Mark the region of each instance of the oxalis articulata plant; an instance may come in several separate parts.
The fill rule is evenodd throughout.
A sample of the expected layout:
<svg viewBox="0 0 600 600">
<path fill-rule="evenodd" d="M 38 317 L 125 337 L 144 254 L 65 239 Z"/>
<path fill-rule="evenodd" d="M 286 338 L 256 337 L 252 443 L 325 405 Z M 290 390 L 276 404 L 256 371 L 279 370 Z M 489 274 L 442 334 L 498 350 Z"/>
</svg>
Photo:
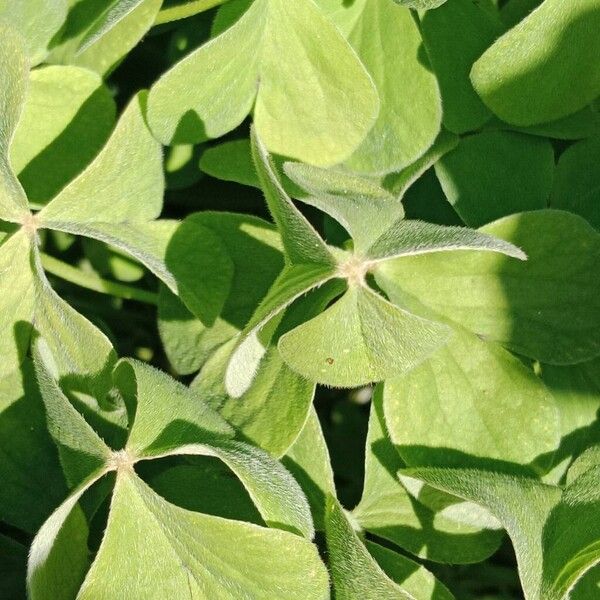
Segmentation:
<svg viewBox="0 0 600 600">
<path fill-rule="evenodd" d="M 600 30 L 600 0 L 0 0 L 0 600 L 328 600 L 597 600 L 600 596 Z"/>
</svg>

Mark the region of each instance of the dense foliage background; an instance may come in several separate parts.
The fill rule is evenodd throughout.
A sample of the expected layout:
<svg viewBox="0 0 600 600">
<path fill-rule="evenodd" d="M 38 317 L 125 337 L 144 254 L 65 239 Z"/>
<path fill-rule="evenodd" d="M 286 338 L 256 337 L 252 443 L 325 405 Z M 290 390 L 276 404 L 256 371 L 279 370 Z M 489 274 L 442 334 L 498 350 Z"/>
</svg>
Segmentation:
<svg viewBox="0 0 600 600">
<path fill-rule="evenodd" d="M 595 600 L 600 595 L 600 8 L 595 0 L 0 0 L 0 599 L 293 598 L 456 600 Z"/>
</svg>

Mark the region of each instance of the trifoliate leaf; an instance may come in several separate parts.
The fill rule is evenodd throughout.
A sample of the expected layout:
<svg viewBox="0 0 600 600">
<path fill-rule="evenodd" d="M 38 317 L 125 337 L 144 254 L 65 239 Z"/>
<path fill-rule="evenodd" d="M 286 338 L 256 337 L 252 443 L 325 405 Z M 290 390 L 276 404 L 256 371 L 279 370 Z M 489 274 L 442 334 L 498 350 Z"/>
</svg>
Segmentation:
<svg viewBox="0 0 600 600">
<path fill-rule="evenodd" d="M 600 22 L 600 8 L 596 0 L 581 0 L 566 3 L 561 0 L 546 0 L 522 21 L 499 39 L 476 61 L 471 72 L 471 80 L 480 97 L 493 112 L 507 122 L 526 126 L 555 120 L 575 112 L 589 104 L 600 94 L 600 68 L 598 58 L 600 54 L 600 40 L 595 33 Z"/>
<path fill-rule="evenodd" d="M 453 253 L 401 259 L 379 266 L 378 270 L 386 279 L 395 281 L 402 290 L 436 312 L 456 321 L 479 335 L 499 342 L 511 350 L 550 364 L 572 364 L 591 359 L 600 353 L 599 335 L 600 327 L 599 311 L 600 285 L 597 270 L 600 253 L 600 236 L 581 218 L 566 212 L 543 210 L 506 217 L 482 228 L 484 232 L 519 245 L 529 257 L 525 262 L 511 260 L 493 253 Z"/>
<path fill-rule="evenodd" d="M 458 147 L 444 156 L 435 164 L 435 170 L 447 198 L 464 222 L 473 227 L 479 227 L 496 219 L 510 214 L 547 207 L 551 188 L 554 168 L 554 153 L 549 141 L 512 132 L 497 132 L 489 131 L 466 137 L 460 141 Z"/>
<path fill-rule="evenodd" d="M 448 340 L 448 329 L 443 325 L 417 317 L 392 305 L 366 286 L 352 285 L 341 299 L 319 316 L 303 324 L 281 337 L 278 347 L 284 360 L 291 368 L 310 380 L 337 387 L 353 387 L 388 378 L 412 368 L 424 360 Z"/>
<path fill-rule="evenodd" d="M 353 516 L 364 529 L 377 536 L 387 540 L 416 555 L 430 560 L 456 564 L 479 562 L 494 553 L 500 544 L 502 537 L 497 521 L 474 504 L 430 488 L 411 489 L 410 494 L 399 480 L 397 472 L 405 466 L 390 440 L 384 420 L 383 391 L 379 386 L 373 394 L 366 447 L 364 488 L 360 502 L 353 512 Z"/>
<path fill-rule="evenodd" d="M 254 106 L 254 119 L 258 133 L 270 151 L 321 166 L 328 166 L 341 162 L 350 156 L 371 128 L 378 113 L 379 102 L 373 83 L 353 51 L 332 23 L 325 18 L 310 0 L 299 0 L 291 5 L 283 0 L 257 0 L 233 26 L 184 59 L 155 84 L 149 97 L 149 122 L 154 132 L 163 143 L 197 142 L 206 137 L 218 137 L 240 124 Z M 302 98 L 299 102 L 278 102 L 282 95 L 289 99 Z"/>
<path fill-rule="evenodd" d="M 32 65 L 40 64 L 46 57 L 51 40 L 61 27 L 67 16 L 67 0 L 27 0 L 23 2 L 11 0 L 0 0 L 0 25 L 7 25 L 15 29 L 23 38 L 28 56 Z"/>
<path fill-rule="evenodd" d="M 495 17 L 479 3 L 475 3 L 470 0 L 453 0 L 434 10 L 427 11 L 421 18 L 421 31 L 427 54 L 439 82 L 444 110 L 443 123 L 446 128 L 455 133 L 462 133 L 477 129 L 490 118 L 491 113 L 477 95 L 469 79 L 469 73 L 474 62 L 494 41 L 504 31 L 499 19 Z"/>
<path fill-rule="evenodd" d="M 191 596 L 237 600 L 244 595 L 256 598 L 306 599 L 325 600 L 329 595 L 327 573 L 314 546 L 302 538 L 286 532 L 268 529 L 249 524 L 191 512 L 169 504 L 155 493 L 132 472 L 124 472 L 118 476 L 103 544 L 78 594 L 79 598 L 115 597 L 124 593 L 133 598 L 157 598 Z"/>
<path fill-rule="evenodd" d="M 550 465 L 550 459 L 560 440 L 559 414 L 554 400 L 541 381 L 516 358 L 497 345 L 482 340 L 462 328 L 455 328 L 450 342 L 422 364 L 400 377 L 386 381 L 384 387 L 384 403 L 385 417 L 391 440 L 406 463 L 411 466 L 462 466 L 481 464 L 489 459 L 537 469 L 547 469 Z M 380 281 L 386 291 L 393 292 Z"/>
<path fill-rule="evenodd" d="M 25 189 L 30 202 L 44 203 L 51 199 L 93 159 L 106 141 L 113 126 L 115 114 L 114 101 L 98 75 L 78 67 L 49 66 L 31 72 L 27 100 L 10 149 L 11 163 Z"/>
<path fill-rule="evenodd" d="M 489 508 L 505 526 L 512 540 L 519 566 L 519 571 L 526 600 L 561 600 L 567 598 L 579 579 L 600 560 L 600 550 L 598 546 L 600 531 L 597 516 L 600 505 L 600 467 L 594 467 L 581 475 L 570 485 L 563 490 L 557 487 L 545 485 L 535 480 L 477 470 L 424 468 L 406 471 L 411 475 L 449 492 L 471 500 Z"/>
<path fill-rule="evenodd" d="M 566 210 L 578 214 L 584 218 L 597 229 L 600 229 L 600 175 L 596 167 L 600 159 L 600 136 L 588 140 L 582 141 L 570 147 L 560 156 L 554 177 L 554 183 L 550 203 L 552 207 Z"/>
</svg>

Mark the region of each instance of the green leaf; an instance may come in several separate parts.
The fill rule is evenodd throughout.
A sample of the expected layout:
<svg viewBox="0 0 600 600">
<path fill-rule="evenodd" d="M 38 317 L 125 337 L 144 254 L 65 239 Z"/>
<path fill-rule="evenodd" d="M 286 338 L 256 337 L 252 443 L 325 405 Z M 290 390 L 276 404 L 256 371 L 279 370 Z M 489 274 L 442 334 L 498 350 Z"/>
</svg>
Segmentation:
<svg viewBox="0 0 600 600">
<path fill-rule="evenodd" d="M 427 11 L 421 18 L 421 31 L 427 54 L 439 82 L 444 110 L 443 121 L 445 127 L 455 133 L 463 133 L 477 129 L 490 118 L 490 112 L 478 97 L 469 79 L 469 73 L 474 62 L 494 41 L 503 30 L 500 21 L 481 5 L 470 0 L 453 0 L 434 10 Z"/>
<path fill-rule="evenodd" d="M 248 139 L 241 139 L 232 141 L 227 141 L 206 149 L 202 155 L 199 163 L 201 170 L 211 176 L 221 180 L 259 188 L 260 184 L 252 158 L 250 143 Z"/>
<path fill-rule="evenodd" d="M 87 545 L 88 530 L 84 515 L 77 503 L 88 489 L 105 475 L 106 470 L 100 470 L 81 483 L 53 513 L 40 528 L 31 545 L 27 570 L 27 583 L 28 597 L 32 600 L 70 600 L 75 597 L 89 567 L 89 553 Z"/>
<path fill-rule="evenodd" d="M 67 15 L 67 0 L 28 0 L 24 2 L 9 0 L 0 0 L 0 24 L 5 24 L 12 27 L 21 34 L 26 45 L 27 54 L 32 65 L 39 64 L 45 59 L 51 40 L 64 23 Z"/>
<path fill-rule="evenodd" d="M 358 146 L 373 124 L 378 112 L 378 97 L 369 76 L 352 50 L 336 29 L 309 0 L 300 0 L 291 5 L 283 0 L 257 0 L 232 27 L 188 56 L 165 75 L 151 90 L 149 102 L 149 122 L 157 137 L 164 143 L 198 142 L 205 137 L 219 137 L 241 123 L 253 106 L 256 129 L 270 151 L 321 166 L 329 166 L 346 160 Z M 280 103 L 282 96 L 300 101 Z M 215 71 L 214 64 L 226 66 Z M 337 82 L 334 87 L 328 83 L 333 80 Z"/>
<path fill-rule="evenodd" d="M 183 3 L 179 0 L 165 0 L 159 13 L 156 18 L 155 24 L 161 24 L 183 19 L 208 10 L 229 0 L 183 0 Z"/>
<path fill-rule="evenodd" d="M 107 7 L 106 2 L 78 6 L 70 11 L 65 28 L 57 44 L 50 53 L 49 62 L 57 64 L 73 64 L 96 72 L 106 77 L 138 43 L 152 26 L 161 7 L 162 0 L 143 0 L 123 18 L 114 23 L 111 29 L 107 31 L 91 45 L 80 52 L 82 41 L 89 35 L 94 36 L 96 24 L 103 19 Z"/>
<path fill-rule="evenodd" d="M 27 559 L 27 550 L 24 545 L 4 535 L 0 534 L 0 596 L 6 598 L 11 598 L 18 599 L 26 597 L 25 588 L 25 575 Z"/>
<path fill-rule="evenodd" d="M 0 68 L 0 88 L 6 91 L 0 97 L 0 112 L 3 116 L 0 122 L 0 219 L 15 222 L 21 222 L 28 214 L 28 205 L 27 198 L 13 171 L 9 157 L 10 145 L 20 118 L 27 91 L 28 70 L 29 66 L 26 58 L 22 40 L 13 30 L 0 25 L 0 54 L 5 57 Z"/>
<path fill-rule="evenodd" d="M 600 326 L 599 316 L 600 280 L 596 275 L 600 251 L 600 236 L 581 218 L 566 212 L 543 210 L 506 217 L 483 228 L 484 232 L 521 246 L 529 259 L 525 262 L 508 260 L 496 253 L 464 253 L 442 254 L 400 259 L 378 267 L 378 273 L 387 279 L 395 281 L 399 289 L 434 311 L 459 323 L 477 334 L 499 342 L 511 350 L 550 364 L 572 364 L 586 361 L 600 354 L 599 336 Z"/>
<path fill-rule="evenodd" d="M 129 16 L 144 0 L 113 0 L 86 34 L 79 44 L 78 53 L 82 53 L 117 26 L 121 21 Z"/>
<path fill-rule="evenodd" d="M 269 339 L 273 332 L 272 327 L 267 325 L 274 323 L 293 302 L 311 290 L 324 284 L 335 275 L 332 267 L 316 264 L 296 264 L 285 268 L 274 282 L 269 291 L 240 335 L 240 341 L 232 354 L 225 376 L 225 386 L 228 393 L 234 398 L 238 398 L 247 391 L 250 386 L 261 360 L 265 354 Z M 260 335 L 264 327 L 266 331 Z"/>
<path fill-rule="evenodd" d="M 48 435 L 42 400 L 35 384 L 35 377 L 30 361 L 25 361 L 19 370 L 0 378 L 0 474 L 3 484 L 0 488 L 0 520 L 29 533 L 34 533 L 66 494 L 66 487 L 54 446 Z M 3 590 L 0 583 L 0 597 Z"/>
<path fill-rule="evenodd" d="M 343 600 L 375 600 L 381 598 L 392 600 L 402 599 L 409 600 L 450 600 L 454 597 L 428 572 L 424 568 L 400 555 L 369 542 L 363 543 L 354 529 L 352 521 L 335 498 L 329 494 L 327 504 L 326 533 L 329 561 L 336 598 Z M 383 561 L 381 566 L 377 563 Z"/>
<path fill-rule="evenodd" d="M 432 144 L 440 129 L 442 112 L 439 90 L 435 76 L 423 61 L 420 52 L 422 42 L 418 27 L 409 10 L 386 0 L 356 1 L 363 7 L 348 38 L 376 85 L 381 104 L 378 119 L 365 139 L 346 163 L 352 169 L 360 172 L 384 174 L 401 169 L 418 159 Z"/>
<path fill-rule="evenodd" d="M 156 598 L 193 596 L 237 599 L 244 595 L 255 598 L 328 599 L 328 577 L 314 546 L 304 539 L 289 533 L 187 511 L 170 504 L 157 495 L 131 471 L 118 476 L 103 544 L 78 595 L 82 598 L 116 597 L 125 593 L 131 597 Z"/>
<path fill-rule="evenodd" d="M 150 457 L 164 454 L 188 444 L 210 443 L 217 437 L 233 437 L 233 429 L 216 413 L 208 407 L 196 393 L 160 371 L 133 359 L 126 359 L 119 362 L 114 377 L 121 386 L 125 385 L 129 394 L 134 396 L 136 402 L 135 417 L 131 426 L 127 443 L 127 449 L 134 457 Z"/>
<path fill-rule="evenodd" d="M 580 578 L 600 560 L 600 550 L 598 543 L 600 532 L 597 514 L 600 507 L 600 467 L 594 467 L 581 475 L 570 485 L 564 489 L 545 485 L 533 480 L 477 470 L 424 468 L 407 471 L 410 475 L 422 479 L 435 486 L 488 507 L 500 520 L 506 528 L 514 545 L 526 600 L 561 600 L 567 597 Z"/>
<path fill-rule="evenodd" d="M 309 222 L 295 206 L 283 188 L 272 160 L 257 133 L 257 129 L 253 128 L 251 132 L 251 145 L 254 164 L 268 207 L 281 234 L 286 257 L 291 264 L 302 263 L 312 263 L 330 266 L 334 265 L 334 258 L 323 240 Z"/>
<path fill-rule="evenodd" d="M 560 0 L 546 0 L 537 9 L 492 45 L 473 65 L 471 76 L 475 89 L 489 108 L 503 120 L 518 125 L 531 125 L 555 120 L 575 112 L 592 102 L 600 93 L 600 68 L 598 62 L 600 51 L 600 41 L 595 33 L 600 26 L 600 8 L 596 0 L 581 0 L 565 3 Z"/>
<path fill-rule="evenodd" d="M 365 530 L 403 548 L 416 555 L 430 560 L 455 564 L 479 562 L 496 552 L 503 538 L 498 524 L 489 513 L 484 514 L 482 509 L 473 504 L 425 486 L 415 487 L 413 483 L 402 477 L 403 482 L 411 483 L 410 492 L 398 479 L 397 472 L 405 466 L 390 440 L 384 419 L 382 387 L 375 390 L 371 406 L 366 447 L 364 488 L 360 502 L 353 512 L 353 516 Z"/>
<path fill-rule="evenodd" d="M 552 207 L 576 213 L 588 220 L 596 229 L 600 229 L 600 175 L 595 167 L 600 159 L 600 136 L 592 139 L 582 141 L 568 148 L 560 157 L 556 170 L 550 203 Z"/>
<path fill-rule="evenodd" d="M 390 438 L 405 462 L 411 466 L 456 466 L 479 465 L 493 460 L 540 469 L 549 468 L 549 461 L 560 439 L 559 415 L 553 398 L 539 379 L 516 358 L 500 347 L 483 340 L 461 328 L 455 328 L 451 341 L 425 362 L 402 376 L 386 381 L 384 387 L 384 410 Z"/>
<path fill-rule="evenodd" d="M 48 430 L 58 448 L 61 462 L 69 483 L 74 486 L 84 481 L 94 473 L 107 467 L 111 457 L 110 449 L 73 406 L 64 394 L 50 369 L 52 368 L 53 358 L 47 345 L 43 340 L 39 340 L 34 343 L 34 362 L 36 375 L 45 407 Z"/>
<path fill-rule="evenodd" d="M 454 597 L 445 586 L 436 579 L 432 574 L 419 564 L 393 551 L 373 542 L 366 541 L 365 546 L 389 578 L 402 587 L 410 597 L 416 600 L 453 600 Z"/>
<path fill-rule="evenodd" d="M 169 360 L 179 373 L 186 374 L 196 372 L 217 348 L 238 333 L 247 323 L 283 266 L 280 238 L 275 229 L 263 220 L 247 215 L 206 211 L 189 216 L 185 221 L 209 230 L 219 237 L 234 268 L 233 277 L 221 311 L 214 322 L 204 322 L 192 315 L 175 296 L 163 288 L 159 297 L 159 333 Z M 207 272 L 202 281 L 204 286 L 214 275 Z M 194 265 L 202 264 L 204 255 L 194 259 Z M 211 295 L 216 298 L 221 298 L 213 289 Z M 193 244 L 198 245 L 198 239 L 194 236 Z M 214 248 L 206 256 L 210 258 L 214 252 Z"/>
<path fill-rule="evenodd" d="M 551 190 L 554 167 L 554 153 L 549 141 L 511 132 L 489 131 L 463 138 L 457 148 L 444 156 L 435 164 L 435 170 L 447 198 L 466 224 L 473 227 L 479 227 L 498 218 L 518 212 L 546 208 Z"/>
<path fill-rule="evenodd" d="M 106 141 L 113 126 L 115 115 L 114 100 L 98 75 L 78 67 L 49 66 L 31 72 L 27 100 L 10 149 L 11 162 L 31 202 L 42 204 L 51 199 L 93 159 Z"/>
<path fill-rule="evenodd" d="M 281 337 L 278 347 L 284 360 L 291 368 L 312 381 L 337 387 L 353 387 L 388 378 L 415 367 L 448 340 L 448 329 L 443 325 L 417 317 L 392 305 L 366 286 L 352 285 L 341 299 L 319 316 L 299 326 Z"/>
<path fill-rule="evenodd" d="M 324 530 L 324 524 L 326 497 L 330 494 L 335 494 L 334 476 L 326 443 L 316 410 L 312 405 L 307 419 L 300 433 L 283 458 L 282 463 L 292 474 L 301 486 L 308 499 L 316 529 Z"/>
<path fill-rule="evenodd" d="M 560 414 L 561 441 L 553 460 L 553 464 L 557 467 L 553 472 L 557 480 L 561 478 L 570 462 L 598 439 L 600 434 L 600 422 L 597 417 L 600 409 L 600 358 L 577 365 L 565 366 L 541 365 L 541 378 L 552 393 Z"/>
</svg>

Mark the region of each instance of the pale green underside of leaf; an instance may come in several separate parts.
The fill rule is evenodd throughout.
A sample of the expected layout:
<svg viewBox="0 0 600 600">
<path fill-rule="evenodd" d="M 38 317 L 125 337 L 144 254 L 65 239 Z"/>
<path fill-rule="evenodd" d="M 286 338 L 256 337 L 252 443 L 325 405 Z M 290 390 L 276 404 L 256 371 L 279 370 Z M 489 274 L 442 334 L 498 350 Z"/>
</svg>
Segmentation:
<svg viewBox="0 0 600 600">
<path fill-rule="evenodd" d="M 474 504 L 424 486 L 419 489 L 412 485 L 409 492 L 399 480 L 396 473 L 405 466 L 390 440 L 384 420 L 383 397 L 381 385 L 376 390 L 372 401 L 366 445 L 364 486 L 361 501 L 353 511 L 353 516 L 366 530 L 399 546 L 418 556 L 431 560 L 456 564 L 478 562 L 483 560 L 497 550 L 502 538 L 499 523 L 488 513 Z"/>
<path fill-rule="evenodd" d="M 104 12 L 106 7 L 106 3 L 98 3 L 89 8 L 85 21 L 76 27 L 67 27 L 57 46 L 52 48 L 48 61 L 54 64 L 72 64 L 92 70 L 106 77 L 120 62 L 132 48 L 136 46 L 153 24 L 162 4 L 162 0 L 142 0 L 134 10 L 117 22 L 97 40 L 83 51 L 79 52 L 81 42 Z"/>
<path fill-rule="evenodd" d="M 447 341 L 449 332 L 447 327 L 415 316 L 392 305 L 365 286 L 351 286 L 341 299 L 319 316 L 299 326 L 281 337 L 278 346 L 283 358 L 291 368 L 310 380 L 322 384 L 340 387 L 352 387 L 389 378 L 412 368 L 426 358 Z"/>
<path fill-rule="evenodd" d="M 550 203 L 552 207 L 567 210 L 580 215 L 598 230 L 600 230 L 600 174 L 597 166 L 600 161 L 600 136 L 582 141 L 568 148 L 560 157 L 556 170 Z"/>
<path fill-rule="evenodd" d="M 422 42 L 418 27 L 409 10 L 386 0 L 372 0 L 355 2 L 363 7 L 348 38 L 364 65 L 371 75 L 377 88 L 381 104 L 379 117 L 365 139 L 346 163 L 348 167 L 359 172 L 383 174 L 398 170 L 417 160 L 431 145 L 440 129 L 442 112 L 439 90 L 435 76 L 423 62 L 420 53 Z"/>
<path fill-rule="evenodd" d="M 479 227 L 498 218 L 522 211 L 546 208 L 551 190 L 554 167 L 554 154 L 550 141 L 517 133 L 487 131 L 467 137 L 460 141 L 458 147 L 444 156 L 435 165 L 436 173 L 448 200 L 465 223 L 472 227 Z"/>
<path fill-rule="evenodd" d="M 505 525 L 514 545 L 526 600 L 563 600 L 585 573 L 600 561 L 600 548 L 597 541 L 599 533 L 598 510 L 600 506 L 599 484 L 600 466 L 595 466 L 586 471 L 561 493 L 559 488 L 545 485 L 536 481 L 476 470 L 427 468 L 411 470 L 410 474 L 440 488 L 477 502 L 489 508 Z"/>
<path fill-rule="evenodd" d="M 133 599 L 193 598 L 199 600 L 253 598 L 311 599 L 324 600 L 329 597 L 327 573 L 314 546 L 304 539 L 289 533 L 187 511 L 165 502 L 134 474 L 118 475 L 105 538 L 77 598 L 110 599 L 124 594 Z"/>
<path fill-rule="evenodd" d="M 51 66 L 31 71 L 27 100 L 10 149 L 11 163 L 26 191 L 30 201 L 41 204 L 51 199 L 93 159 L 106 141 L 113 127 L 115 115 L 115 103 L 107 87 L 103 85 L 98 75 L 85 69 L 71 66 Z"/>
<path fill-rule="evenodd" d="M 600 304 L 600 279 L 596 276 L 600 252 L 600 236 L 581 218 L 566 212 L 543 210 L 506 217 L 484 227 L 482 231 L 521 246 L 528 256 L 527 262 L 514 261 L 493 253 L 451 253 L 401 259 L 379 266 L 378 270 L 385 279 L 392 281 L 409 297 L 413 297 L 436 312 L 456 321 L 476 333 L 499 342 L 515 352 L 552 364 L 572 364 L 586 361 L 600 354 Z"/>
<path fill-rule="evenodd" d="M 531 125 L 555 120 L 575 112 L 592 102 L 600 93 L 600 39 L 596 34 L 600 26 L 600 7 L 597 0 L 577 0 L 570 2 L 559 0 L 545 0 L 536 10 L 493 44 L 472 67 L 471 78 L 476 90 L 485 103 L 503 120 L 518 125 Z"/>
<path fill-rule="evenodd" d="M 3 117 L 0 121 L 0 219 L 19 223 L 28 213 L 27 198 L 12 169 L 9 157 L 10 146 L 21 114 L 27 91 L 28 73 L 29 65 L 26 57 L 22 39 L 11 29 L 0 25 L 0 54 L 4 57 L 0 70 L 0 113 Z"/>
<path fill-rule="evenodd" d="M 29 59 L 34 66 L 43 61 L 46 56 L 48 47 L 52 38 L 58 31 L 66 19 L 67 13 L 67 0 L 0 0 L 0 25 L 7 25 L 14 28 L 23 38 Z"/>
<path fill-rule="evenodd" d="M 403 376 L 386 381 L 384 388 L 384 401 L 386 421 L 391 439 L 406 463 L 411 466 L 464 466 L 470 462 L 476 463 L 491 459 L 519 465 L 530 465 L 538 460 L 538 468 L 547 468 L 560 439 L 559 415 L 554 400 L 540 380 L 517 359 L 499 346 L 482 340 L 462 328 L 455 328 L 451 341 L 425 362 Z"/>
<path fill-rule="evenodd" d="M 310 0 L 299 0 L 291 4 L 282 0 L 257 0 L 232 27 L 191 54 L 169 71 L 151 90 L 149 104 L 149 123 L 162 143 L 195 142 L 205 137 L 218 137 L 236 127 L 248 115 L 253 105 L 256 128 L 270 151 L 322 166 L 337 164 L 350 156 L 371 128 L 378 113 L 379 102 L 373 83 L 355 54 L 336 29 L 319 11 Z"/>
</svg>

